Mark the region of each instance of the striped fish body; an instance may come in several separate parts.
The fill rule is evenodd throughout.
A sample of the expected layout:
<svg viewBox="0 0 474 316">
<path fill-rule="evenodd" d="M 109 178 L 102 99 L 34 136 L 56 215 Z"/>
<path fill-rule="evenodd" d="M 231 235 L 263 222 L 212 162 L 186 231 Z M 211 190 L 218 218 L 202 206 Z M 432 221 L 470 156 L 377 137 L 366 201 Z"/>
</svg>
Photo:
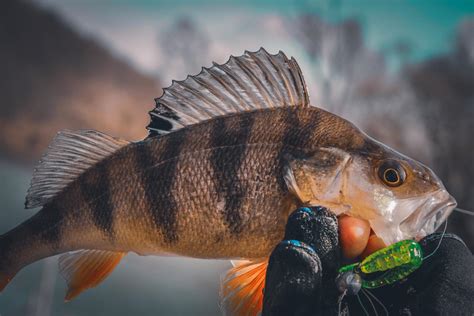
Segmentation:
<svg viewBox="0 0 474 316">
<path fill-rule="evenodd" d="M 44 257 L 60 254 L 60 269 L 68 284 L 67 301 L 86 289 L 97 285 L 110 274 L 126 253 L 153 254 L 174 254 L 202 258 L 242 258 L 256 260 L 267 257 L 275 245 L 282 239 L 289 212 L 304 201 L 288 187 L 288 166 L 295 160 L 303 161 L 321 148 L 329 147 L 349 150 L 366 146 L 366 137 L 350 123 L 330 113 L 310 105 L 301 71 L 294 59 L 288 59 L 282 52 L 273 56 L 262 50 L 231 59 L 224 65 L 217 65 L 181 82 L 174 82 L 157 101 L 157 107 L 150 112 L 149 137 L 142 141 L 132 143 L 94 131 L 66 132 L 58 134 L 34 174 L 25 204 L 27 208 L 43 207 L 36 215 L 0 237 L 0 292 L 21 268 Z M 256 265 L 258 287 L 252 287 L 251 295 L 255 308 L 261 305 L 261 290 L 264 280 L 265 266 L 260 263 Z M 223 291 L 226 297 L 235 291 L 230 287 Z M 236 281 L 232 285 L 243 290 Z"/>
<path fill-rule="evenodd" d="M 329 134 L 332 126 L 341 127 L 340 119 L 325 111 L 315 108 L 302 109 L 278 108 L 221 117 L 162 136 L 127 145 L 89 169 L 48 204 L 40 213 L 24 224 L 25 235 L 22 240 L 29 239 L 38 245 L 39 254 L 30 251 L 31 261 L 57 253 L 81 249 L 95 249 L 152 254 L 169 253 L 202 258 L 264 258 L 281 238 L 288 215 L 298 203 L 289 192 L 283 178 L 290 157 L 307 155 L 321 146 L 344 146 L 348 139 L 336 139 Z M 45 222 L 53 228 L 45 230 Z"/>
</svg>

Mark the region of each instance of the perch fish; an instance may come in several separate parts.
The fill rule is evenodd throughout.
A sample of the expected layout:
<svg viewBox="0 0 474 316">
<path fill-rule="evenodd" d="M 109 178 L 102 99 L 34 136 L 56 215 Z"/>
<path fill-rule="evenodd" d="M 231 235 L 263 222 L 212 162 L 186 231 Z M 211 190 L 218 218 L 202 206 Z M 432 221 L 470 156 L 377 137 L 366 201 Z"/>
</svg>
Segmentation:
<svg viewBox="0 0 474 316">
<path fill-rule="evenodd" d="M 436 175 L 426 166 L 395 151 L 371 138 L 345 119 L 311 105 L 301 70 L 294 58 L 288 59 L 283 52 L 272 55 L 261 49 L 228 60 L 225 64 L 204 68 L 197 76 L 189 76 L 183 81 L 174 81 L 156 101 L 156 106 L 150 113 L 149 136 L 142 141 L 131 142 L 91 130 L 58 132 L 34 173 L 25 204 L 26 208 L 42 207 L 34 216 L 0 237 L 0 292 L 20 269 L 40 259 L 59 254 L 60 271 L 68 283 L 67 301 L 106 278 L 128 252 L 149 255 L 173 254 L 199 258 L 241 259 L 224 279 L 222 286 L 222 305 L 229 314 L 254 315 L 261 309 L 267 257 L 282 237 L 289 212 L 302 205 L 324 205 L 337 214 L 345 214 L 368 221 L 373 231 L 388 245 L 401 240 L 421 237 L 434 231 L 457 205 Z"/>
</svg>

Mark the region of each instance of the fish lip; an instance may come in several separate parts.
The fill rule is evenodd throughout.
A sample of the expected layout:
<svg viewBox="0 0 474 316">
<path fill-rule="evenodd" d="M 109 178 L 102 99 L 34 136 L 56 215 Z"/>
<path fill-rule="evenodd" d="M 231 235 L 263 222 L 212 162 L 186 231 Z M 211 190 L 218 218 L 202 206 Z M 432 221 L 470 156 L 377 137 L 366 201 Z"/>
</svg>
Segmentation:
<svg viewBox="0 0 474 316">
<path fill-rule="evenodd" d="M 404 220 L 400 222 L 400 230 L 405 234 L 414 239 L 418 240 L 436 231 L 452 212 L 457 204 L 456 200 L 445 190 L 438 190 L 431 195 L 408 216 Z"/>
<path fill-rule="evenodd" d="M 441 204 L 439 207 L 432 209 L 434 210 L 429 211 L 432 215 L 426 219 L 428 221 L 438 214 L 445 214 L 441 217 L 444 219 L 440 221 L 439 225 L 434 225 L 434 230 L 433 232 L 437 230 L 443 222 L 445 222 L 452 211 L 448 210 L 451 208 L 453 209 L 456 207 L 457 203 L 450 200 L 447 203 L 443 202 L 438 203 L 438 205 Z M 416 236 L 415 239 L 419 240 L 426 236 Z M 423 226 L 419 228 L 422 230 Z"/>
</svg>

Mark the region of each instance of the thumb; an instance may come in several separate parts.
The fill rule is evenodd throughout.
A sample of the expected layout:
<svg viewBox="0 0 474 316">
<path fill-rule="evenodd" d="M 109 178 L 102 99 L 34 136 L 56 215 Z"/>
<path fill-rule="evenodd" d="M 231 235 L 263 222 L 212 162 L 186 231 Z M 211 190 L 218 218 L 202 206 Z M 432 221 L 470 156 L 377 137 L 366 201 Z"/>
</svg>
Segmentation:
<svg viewBox="0 0 474 316">
<path fill-rule="evenodd" d="M 320 307 L 323 315 L 337 314 L 336 310 L 339 293 L 335 282 L 340 264 L 341 252 L 339 240 L 338 225 L 338 220 L 336 216 L 325 207 L 317 206 L 313 207 L 304 207 L 300 208 L 290 215 L 287 223 L 285 235 L 285 240 L 298 240 L 310 246 L 316 252 L 321 263 L 321 270 L 322 274 L 320 291 L 323 296 Z"/>
<path fill-rule="evenodd" d="M 296 240 L 284 240 L 275 248 L 270 257 L 266 277 L 262 315 L 270 315 L 274 316 L 283 315 L 320 315 L 322 295 L 322 285 L 321 287 L 322 274 L 321 263 L 316 253 L 307 245 Z"/>
<path fill-rule="evenodd" d="M 324 279 L 332 277 L 332 282 L 337 275 L 337 271 L 340 265 L 340 251 L 338 233 L 338 222 L 337 217 L 326 208 L 318 206 L 314 207 L 303 207 L 298 209 L 290 215 L 287 223 L 285 235 L 285 240 L 297 240 L 307 244 L 317 253 L 320 259 L 324 273 Z"/>
</svg>

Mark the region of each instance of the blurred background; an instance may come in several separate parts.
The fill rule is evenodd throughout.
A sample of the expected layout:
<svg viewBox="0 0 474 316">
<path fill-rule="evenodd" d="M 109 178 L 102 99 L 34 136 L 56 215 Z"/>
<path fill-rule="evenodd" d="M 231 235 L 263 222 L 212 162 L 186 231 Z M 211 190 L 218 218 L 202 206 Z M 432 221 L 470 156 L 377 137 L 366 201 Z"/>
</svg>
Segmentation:
<svg viewBox="0 0 474 316">
<path fill-rule="evenodd" d="M 313 104 L 330 110 L 347 118 L 376 138 L 432 167 L 443 180 L 462 208 L 474 210 L 474 2 L 470 0 L 397 0 L 385 1 L 371 0 L 345 1 L 339 0 L 299 1 L 253 0 L 155 0 L 102 0 L 3 0 L 0 5 L 0 223 L 0 234 L 5 232 L 33 214 L 22 207 L 34 166 L 57 130 L 91 128 L 131 140 L 140 140 L 146 136 L 147 113 L 153 106 L 153 101 L 173 79 L 182 79 L 214 61 L 224 63 L 230 55 L 241 55 L 245 49 L 254 51 L 262 46 L 272 53 L 282 50 L 299 61 L 307 82 Z M 129 256 L 102 285 L 86 292 L 73 302 L 64 304 L 65 283 L 58 274 L 56 257 L 36 263 L 23 270 L 0 296 L 0 315 L 48 316 L 53 315 L 218 315 L 218 278 L 231 265 L 224 261 Z M 450 217 L 448 231 L 457 232 L 474 250 L 474 218 L 456 212 Z"/>
</svg>

